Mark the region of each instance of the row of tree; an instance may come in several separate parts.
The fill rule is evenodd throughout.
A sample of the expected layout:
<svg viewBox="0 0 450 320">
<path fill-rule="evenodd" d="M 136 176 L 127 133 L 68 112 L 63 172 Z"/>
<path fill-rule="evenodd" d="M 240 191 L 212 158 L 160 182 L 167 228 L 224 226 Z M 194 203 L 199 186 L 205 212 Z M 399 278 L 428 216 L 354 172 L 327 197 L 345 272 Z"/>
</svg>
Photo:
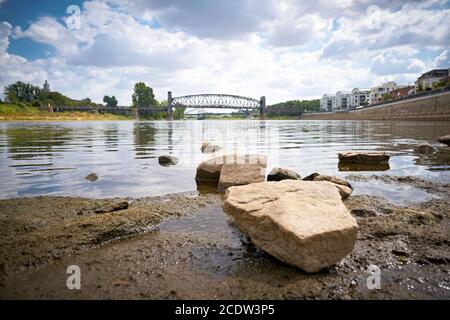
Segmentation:
<svg viewBox="0 0 450 320">
<path fill-rule="evenodd" d="M 47 91 L 37 86 L 19 81 L 5 87 L 4 92 L 5 101 L 11 104 L 26 105 L 37 107 L 46 108 L 50 105 L 53 106 L 88 106 L 96 108 L 102 105 L 92 102 L 90 98 L 79 100 L 72 99 L 56 91 Z M 152 88 L 142 82 L 138 82 L 134 86 L 132 97 L 132 103 L 134 107 L 145 108 L 161 109 L 161 111 L 155 111 L 150 118 L 159 119 L 166 118 L 165 109 L 167 105 L 167 101 L 158 102 L 155 98 Z M 104 105 L 108 107 L 118 107 L 118 101 L 115 96 L 109 96 L 105 95 L 103 99 Z M 180 119 L 184 118 L 184 108 L 174 108 L 174 119 Z"/>
<path fill-rule="evenodd" d="M 79 105 L 96 107 L 98 105 L 92 102 L 91 99 L 87 98 L 80 100 L 72 99 L 56 91 L 47 91 L 31 84 L 19 81 L 4 88 L 4 95 L 6 102 L 13 104 L 24 104 L 39 107 L 45 107 L 49 105 L 58 106 L 79 106 Z"/>
<path fill-rule="evenodd" d="M 305 112 L 313 112 L 320 111 L 320 99 L 315 99 L 313 100 L 292 100 L 268 106 L 268 116 L 298 116 Z"/>
</svg>

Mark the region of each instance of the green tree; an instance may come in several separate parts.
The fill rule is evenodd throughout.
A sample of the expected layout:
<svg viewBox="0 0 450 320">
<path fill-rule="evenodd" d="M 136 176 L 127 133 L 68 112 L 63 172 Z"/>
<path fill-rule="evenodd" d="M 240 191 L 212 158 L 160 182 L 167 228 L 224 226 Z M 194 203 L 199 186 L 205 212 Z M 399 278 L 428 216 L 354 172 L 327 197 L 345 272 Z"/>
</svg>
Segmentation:
<svg viewBox="0 0 450 320">
<path fill-rule="evenodd" d="M 185 108 L 183 107 L 175 107 L 174 111 L 173 112 L 173 118 L 176 120 L 184 119 Z"/>
<path fill-rule="evenodd" d="M 103 101 L 103 102 L 107 104 L 105 105 L 108 107 L 117 107 L 118 103 L 118 102 L 115 96 L 110 97 L 108 96 L 104 96 Z"/>
<path fill-rule="evenodd" d="M 25 83 L 19 81 L 6 87 L 5 86 L 4 95 L 7 101 L 11 103 L 34 103 L 42 98 L 43 93 L 40 88 L 31 84 Z"/>
<path fill-rule="evenodd" d="M 135 84 L 134 89 L 134 94 L 133 92 L 132 98 L 133 106 L 138 107 L 149 107 L 157 105 L 157 102 L 154 95 L 153 90 L 151 87 L 146 86 L 146 84 L 142 82 L 140 82 Z"/>
<path fill-rule="evenodd" d="M 383 96 L 383 101 L 387 101 L 393 99 L 392 94 L 390 93 L 385 93 Z"/>
</svg>

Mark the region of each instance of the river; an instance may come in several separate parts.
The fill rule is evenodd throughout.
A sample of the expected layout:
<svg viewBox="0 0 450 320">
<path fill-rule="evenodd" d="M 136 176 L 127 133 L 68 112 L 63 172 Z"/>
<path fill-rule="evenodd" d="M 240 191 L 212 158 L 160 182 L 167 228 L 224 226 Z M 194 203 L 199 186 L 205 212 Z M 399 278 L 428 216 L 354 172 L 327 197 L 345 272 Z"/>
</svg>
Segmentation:
<svg viewBox="0 0 450 320">
<path fill-rule="evenodd" d="M 47 195 L 79 196 L 92 198 L 125 197 L 131 198 L 196 190 L 195 173 L 196 165 L 206 157 L 200 151 L 201 141 L 210 141 L 232 152 L 264 154 L 268 156 L 268 170 L 275 166 L 289 168 L 298 172 L 302 177 L 315 172 L 345 177 L 355 171 L 364 175 L 381 174 L 450 180 L 450 148 L 441 146 L 440 151 L 432 155 L 416 155 L 412 149 L 416 143 L 426 141 L 434 144 L 438 137 L 450 133 L 450 122 L 366 121 L 300 121 L 296 120 L 282 121 L 207 120 L 203 121 L 151 121 L 147 122 L 121 121 L 81 122 L 0 122 L 0 198 Z M 388 168 L 357 168 L 339 167 L 337 153 L 346 150 L 367 150 L 388 151 L 392 156 Z M 159 165 L 158 156 L 171 153 L 180 159 L 179 165 L 167 167 Z M 362 184 L 356 191 L 374 194 L 386 189 Z M 96 182 L 87 181 L 84 177 L 93 172 L 100 176 Z M 400 190 L 397 195 L 401 197 L 406 192 Z"/>
</svg>

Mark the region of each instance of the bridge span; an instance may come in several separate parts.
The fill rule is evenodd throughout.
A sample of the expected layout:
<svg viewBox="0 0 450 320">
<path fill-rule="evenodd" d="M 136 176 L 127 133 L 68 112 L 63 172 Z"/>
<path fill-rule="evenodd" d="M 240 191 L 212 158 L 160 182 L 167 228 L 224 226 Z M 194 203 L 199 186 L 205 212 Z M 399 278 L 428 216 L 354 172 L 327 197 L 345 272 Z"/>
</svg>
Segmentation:
<svg viewBox="0 0 450 320">
<path fill-rule="evenodd" d="M 168 92 L 168 100 L 167 107 L 124 107 L 120 106 L 114 107 L 100 106 L 96 107 L 84 106 L 55 106 L 50 108 L 55 112 L 74 111 L 101 113 L 108 113 L 122 115 L 133 116 L 137 118 L 150 114 L 160 112 L 166 112 L 168 121 L 173 119 L 173 109 L 178 107 L 196 109 L 233 109 L 250 111 L 251 110 L 259 110 L 260 117 L 264 119 L 268 111 L 266 104 L 266 100 L 264 96 L 259 99 L 251 98 L 237 95 L 221 94 L 205 94 L 189 95 L 176 97 L 172 97 L 172 92 Z"/>
</svg>

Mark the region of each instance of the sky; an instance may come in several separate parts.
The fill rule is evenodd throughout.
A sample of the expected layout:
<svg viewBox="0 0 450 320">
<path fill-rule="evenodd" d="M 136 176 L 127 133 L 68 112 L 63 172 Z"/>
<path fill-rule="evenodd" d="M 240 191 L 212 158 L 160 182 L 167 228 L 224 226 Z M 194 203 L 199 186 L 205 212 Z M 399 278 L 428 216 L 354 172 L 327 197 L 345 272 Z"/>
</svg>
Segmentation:
<svg viewBox="0 0 450 320">
<path fill-rule="evenodd" d="M 0 0 L 0 99 L 5 86 L 16 81 L 28 82 L 40 86 L 48 79 L 51 89 L 77 99 L 89 98 L 101 104 L 104 95 L 115 95 L 122 106 L 131 105 L 131 96 L 134 83 L 142 81 L 151 86 L 158 100 L 166 100 L 168 91 L 172 91 L 174 97 L 188 94 L 209 93 L 235 94 L 255 98 L 266 96 L 268 104 L 289 100 L 319 98 L 326 93 L 370 87 L 389 81 L 395 81 L 399 84 L 412 84 L 420 74 L 435 68 L 450 68 L 450 0 L 422 0 L 418 1 L 390 0 L 189 0 L 39 0 Z"/>
</svg>

